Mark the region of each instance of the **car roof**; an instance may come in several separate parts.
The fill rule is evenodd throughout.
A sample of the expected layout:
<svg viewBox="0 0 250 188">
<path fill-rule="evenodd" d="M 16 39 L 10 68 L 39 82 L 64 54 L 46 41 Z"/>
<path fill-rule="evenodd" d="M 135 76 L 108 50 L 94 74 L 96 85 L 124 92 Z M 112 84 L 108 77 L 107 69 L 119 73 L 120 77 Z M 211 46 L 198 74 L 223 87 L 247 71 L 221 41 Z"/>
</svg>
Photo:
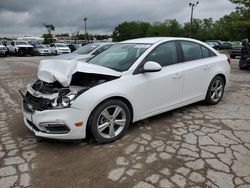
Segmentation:
<svg viewBox="0 0 250 188">
<path fill-rule="evenodd" d="M 144 44 L 154 44 L 158 42 L 161 42 L 171 40 L 182 40 L 197 41 L 194 39 L 187 38 L 171 37 L 150 37 L 146 38 L 143 38 L 133 39 L 120 42 L 123 43 L 137 43 L 141 44 L 139 43 Z"/>
</svg>

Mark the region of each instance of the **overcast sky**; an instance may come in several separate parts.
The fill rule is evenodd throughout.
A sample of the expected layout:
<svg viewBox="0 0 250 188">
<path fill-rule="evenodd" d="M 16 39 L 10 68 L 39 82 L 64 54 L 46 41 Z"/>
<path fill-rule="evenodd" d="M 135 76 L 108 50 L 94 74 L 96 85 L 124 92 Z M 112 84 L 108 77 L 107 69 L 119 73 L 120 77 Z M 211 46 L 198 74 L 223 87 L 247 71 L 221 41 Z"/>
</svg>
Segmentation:
<svg viewBox="0 0 250 188">
<path fill-rule="evenodd" d="M 176 19 L 182 23 L 188 22 L 190 18 L 190 8 L 188 4 L 190 2 L 197 2 L 193 0 L 110 0 L 0 0 L 0 37 L 11 36 L 41 36 L 46 31 L 42 23 L 53 24 L 57 29 L 52 33 L 62 33 L 66 32 L 71 34 L 79 29 L 82 34 L 84 31 L 84 23 L 82 19 L 83 16 L 88 18 L 87 23 L 87 31 L 93 34 L 98 34 L 111 33 L 118 24 L 124 21 L 140 20 L 142 21 L 153 22 L 158 21 L 162 22 L 168 19 Z M 234 10 L 235 6 L 227 0 L 201 0 L 194 12 L 194 18 L 207 18 L 211 17 L 215 20 Z"/>
</svg>

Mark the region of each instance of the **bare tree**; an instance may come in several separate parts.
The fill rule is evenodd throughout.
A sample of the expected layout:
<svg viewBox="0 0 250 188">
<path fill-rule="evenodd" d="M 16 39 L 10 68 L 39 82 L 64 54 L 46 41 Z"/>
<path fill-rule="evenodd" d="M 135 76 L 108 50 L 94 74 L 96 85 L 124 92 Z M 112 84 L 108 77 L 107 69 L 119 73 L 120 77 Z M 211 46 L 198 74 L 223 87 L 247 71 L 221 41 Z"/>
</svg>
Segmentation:
<svg viewBox="0 0 250 188">
<path fill-rule="evenodd" d="M 46 27 L 47 30 L 49 35 L 51 35 L 51 32 L 55 30 L 55 26 L 52 24 L 45 24 L 44 22 L 43 26 Z"/>
</svg>

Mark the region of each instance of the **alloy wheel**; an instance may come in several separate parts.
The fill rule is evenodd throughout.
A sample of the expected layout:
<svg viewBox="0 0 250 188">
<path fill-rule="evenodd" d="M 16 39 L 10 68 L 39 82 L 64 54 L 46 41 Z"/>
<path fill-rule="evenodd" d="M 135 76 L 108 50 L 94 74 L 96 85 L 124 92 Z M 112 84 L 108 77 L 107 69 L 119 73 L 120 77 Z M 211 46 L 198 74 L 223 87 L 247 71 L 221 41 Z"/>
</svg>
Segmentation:
<svg viewBox="0 0 250 188">
<path fill-rule="evenodd" d="M 113 138 L 120 134 L 122 132 L 125 127 L 126 123 L 126 118 L 127 120 L 126 114 L 123 108 L 117 105 L 113 105 L 104 109 L 100 114 L 97 121 L 97 130 L 100 135 L 105 138 Z"/>
<path fill-rule="evenodd" d="M 211 99 L 213 102 L 216 102 L 220 100 L 222 96 L 224 87 L 222 81 L 218 79 L 214 81 L 212 85 L 210 93 Z"/>
</svg>

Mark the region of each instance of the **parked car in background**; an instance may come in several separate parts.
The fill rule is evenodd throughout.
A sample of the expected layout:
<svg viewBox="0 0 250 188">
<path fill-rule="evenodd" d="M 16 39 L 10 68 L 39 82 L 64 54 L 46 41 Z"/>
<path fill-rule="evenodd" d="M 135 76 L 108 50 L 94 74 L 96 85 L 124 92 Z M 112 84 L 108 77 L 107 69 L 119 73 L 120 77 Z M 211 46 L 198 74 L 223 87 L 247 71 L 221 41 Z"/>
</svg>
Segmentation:
<svg viewBox="0 0 250 188">
<path fill-rule="evenodd" d="M 63 54 L 71 53 L 71 50 L 70 49 L 66 44 L 62 43 L 54 43 L 50 44 L 51 53 L 56 55 Z"/>
<path fill-rule="evenodd" d="M 233 48 L 233 45 L 231 43 L 227 42 L 223 42 L 219 47 L 219 50 L 229 50 Z"/>
<path fill-rule="evenodd" d="M 27 42 L 25 41 L 20 41 L 16 40 L 18 41 L 12 41 L 8 46 L 7 44 L 8 52 L 11 54 L 24 56 L 23 55 L 29 54 L 30 55 L 34 55 L 34 47 Z"/>
<path fill-rule="evenodd" d="M 5 56 L 6 57 L 8 52 L 7 47 L 0 42 L 0 54 L 1 56 Z"/>
<path fill-rule="evenodd" d="M 60 55 L 55 58 L 57 59 L 74 60 L 84 61 L 88 61 L 88 60 L 104 51 L 113 46 L 116 43 L 111 43 L 105 42 L 107 43 L 96 43 L 88 44 L 79 48 L 75 51 L 69 54 Z"/>
<path fill-rule="evenodd" d="M 220 45 L 219 43 L 215 42 L 204 42 L 213 48 L 217 50 L 219 49 Z"/>
<path fill-rule="evenodd" d="M 73 52 L 82 46 L 78 44 L 69 44 L 67 45 L 70 49 L 72 53 Z"/>
<path fill-rule="evenodd" d="M 236 58 L 237 56 L 241 56 L 241 51 L 243 46 L 239 45 L 235 45 L 236 46 L 233 46 L 231 50 L 229 50 L 230 59 L 231 58 L 233 59 Z"/>
<path fill-rule="evenodd" d="M 91 134 L 98 143 L 108 143 L 117 140 L 123 136 L 131 123 L 174 109 L 199 101 L 204 101 L 211 105 L 219 104 L 223 96 L 225 86 L 228 82 L 230 75 L 230 62 L 227 56 L 219 52 L 202 42 L 192 39 L 159 37 L 128 40 L 117 44 L 111 48 L 90 59 L 87 63 L 77 61 L 53 59 L 41 61 L 38 70 L 38 80 L 28 85 L 26 94 L 23 99 L 23 110 L 24 122 L 29 129 L 34 132 L 36 136 L 57 139 L 82 139 Z"/>
<path fill-rule="evenodd" d="M 35 45 L 34 48 L 35 55 L 51 55 L 51 49 L 45 46 L 46 45 L 39 44 L 37 45 Z"/>
</svg>

